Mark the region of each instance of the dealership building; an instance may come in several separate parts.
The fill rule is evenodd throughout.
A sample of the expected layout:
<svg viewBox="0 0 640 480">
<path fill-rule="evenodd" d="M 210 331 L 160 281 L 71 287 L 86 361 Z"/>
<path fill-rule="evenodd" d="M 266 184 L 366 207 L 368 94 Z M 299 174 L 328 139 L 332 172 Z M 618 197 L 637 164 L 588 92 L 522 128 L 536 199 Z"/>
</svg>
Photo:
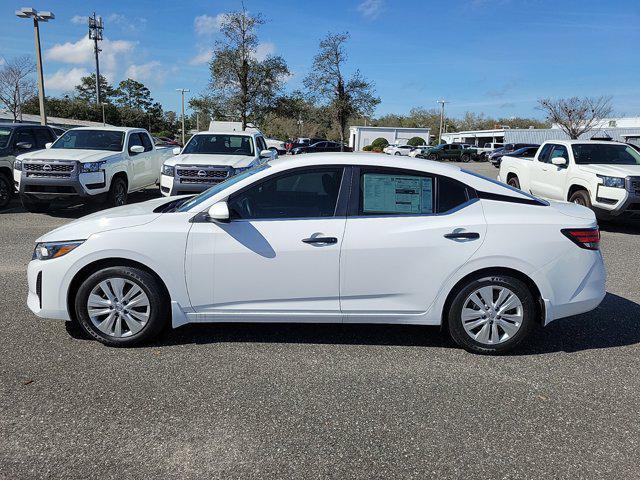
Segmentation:
<svg viewBox="0 0 640 480">
<path fill-rule="evenodd" d="M 548 140 L 561 140 L 570 138 L 555 124 L 549 129 L 537 129 L 533 128 L 519 129 L 504 127 L 486 130 L 474 130 L 449 133 L 444 133 L 441 139 L 446 143 L 464 143 L 476 146 L 483 146 L 487 143 L 523 143 L 540 144 Z M 602 137 L 608 137 L 616 141 L 625 141 L 625 138 L 640 134 L 640 117 L 627 117 L 614 119 L 604 119 L 592 130 L 579 138 L 588 139 Z"/>
<path fill-rule="evenodd" d="M 385 138 L 391 144 L 395 143 L 406 144 L 409 139 L 413 137 L 418 137 L 423 139 L 427 145 L 430 141 L 430 128 L 424 128 L 385 127 L 363 126 L 351 126 L 349 133 L 349 146 L 355 151 L 361 151 L 363 147 L 369 145 L 377 138 Z"/>
</svg>

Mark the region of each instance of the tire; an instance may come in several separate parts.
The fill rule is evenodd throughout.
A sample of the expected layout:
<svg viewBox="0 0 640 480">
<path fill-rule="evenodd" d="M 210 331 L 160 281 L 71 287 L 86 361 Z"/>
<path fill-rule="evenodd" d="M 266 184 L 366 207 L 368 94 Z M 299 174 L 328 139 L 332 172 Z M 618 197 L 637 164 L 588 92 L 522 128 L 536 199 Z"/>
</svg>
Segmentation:
<svg viewBox="0 0 640 480">
<path fill-rule="evenodd" d="M 123 266 L 104 268 L 94 273 L 84 280 L 77 292 L 74 301 L 75 314 L 79 324 L 88 335 L 106 345 L 116 347 L 130 347 L 146 343 L 158 337 L 169 322 L 169 304 L 164 290 L 157 279 L 146 271 L 132 267 Z M 93 303 L 89 305 L 90 295 Z M 128 306 L 136 302 L 135 306 Z"/>
<path fill-rule="evenodd" d="M 469 279 L 456 293 L 448 313 L 448 327 L 452 338 L 460 346 L 466 350 L 474 353 L 487 354 L 503 353 L 514 348 L 526 338 L 534 326 L 537 313 L 534 295 L 522 281 L 507 275 L 497 274 L 493 276 L 485 275 Z M 500 306 L 508 308 L 500 312 Z M 463 309 L 467 318 L 463 321 Z M 482 288 L 483 296 L 478 296 Z M 490 302 L 488 307 L 480 308 Z"/>
<path fill-rule="evenodd" d="M 439 160 L 438 159 L 437 155 L 435 154 L 429 154 L 427 158 L 430 160 L 435 161 Z"/>
<path fill-rule="evenodd" d="M 10 202 L 13 196 L 13 183 L 5 173 L 0 173 L 0 209 L 5 208 Z"/>
<path fill-rule="evenodd" d="M 579 190 L 570 195 L 569 202 L 578 204 L 584 206 L 588 208 L 592 208 L 592 206 L 589 194 L 586 190 Z"/>
<path fill-rule="evenodd" d="M 395 152 L 394 155 L 397 156 L 401 156 L 401 153 L 399 152 Z"/>
<path fill-rule="evenodd" d="M 461 161 L 465 163 L 466 163 L 470 162 L 471 158 L 470 155 L 466 154 L 463 154 L 461 157 Z"/>
<path fill-rule="evenodd" d="M 512 176 L 512 177 L 508 179 L 507 184 L 512 187 L 519 189 L 521 189 L 518 177 L 516 176 Z"/>
<path fill-rule="evenodd" d="M 25 195 L 21 195 L 20 198 L 23 208 L 27 211 L 31 213 L 44 213 L 48 211 L 50 207 L 50 202 L 37 200 Z"/>
<path fill-rule="evenodd" d="M 121 206 L 126 204 L 127 200 L 127 183 L 125 179 L 121 176 L 117 176 L 112 179 L 111 185 L 108 194 L 106 203 L 110 207 L 116 207 Z"/>
</svg>

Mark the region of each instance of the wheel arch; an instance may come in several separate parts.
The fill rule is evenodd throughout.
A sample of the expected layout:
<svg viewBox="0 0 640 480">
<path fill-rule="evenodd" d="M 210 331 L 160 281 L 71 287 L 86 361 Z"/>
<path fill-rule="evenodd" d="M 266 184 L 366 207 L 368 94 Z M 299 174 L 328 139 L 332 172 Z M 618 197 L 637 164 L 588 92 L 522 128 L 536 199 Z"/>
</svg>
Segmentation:
<svg viewBox="0 0 640 480">
<path fill-rule="evenodd" d="M 145 271 L 151 275 L 156 279 L 163 290 L 163 293 L 168 302 L 170 299 L 170 294 L 165 282 L 153 269 L 137 261 L 121 257 L 114 257 L 112 258 L 96 260 L 84 266 L 73 276 L 66 294 L 66 304 L 69 317 L 73 321 L 77 321 L 74 305 L 75 301 L 75 295 L 83 281 L 96 272 L 102 269 L 112 267 L 132 267 Z"/>
<path fill-rule="evenodd" d="M 124 170 L 116 170 L 112 175 L 110 180 L 109 187 L 110 189 L 113 182 L 116 178 L 123 178 L 127 186 L 127 191 L 129 191 L 130 183 L 129 181 L 127 172 Z"/>
<path fill-rule="evenodd" d="M 13 173 L 10 167 L 6 166 L 0 166 L 0 174 L 2 174 L 6 176 L 12 183 L 13 181 Z"/>
<path fill-rule="evenodd" d="M 536 320 L 540 325 L 544 325 L 545 311 L 545 306 L 540 289 L 533 279 L 521 271 L 508 267 L 488 267 L 476 270 L 467 274 L 457 281 L 455 285 L 450 289 L 443 306 L 441 314 L 441 328 L 444 332 L 448 323 L 448 314 L 452 303 L 455 296 L 466 283 L 472 278 L 490 275 L 509 275 L 525 283 L 534 296 L 536 308 Z"/>
<path fill-rule="evenodd" d="M 569 181 L 570 185 L 567 191 L 566 200 L 568 201 L 571 196 L 577 191 L 581 190 L 585 190 L 589 195 L 591 198 L 591 192 L 587 185 L 575 180 L 571 180 L 573 181 Z"/>
</svg>

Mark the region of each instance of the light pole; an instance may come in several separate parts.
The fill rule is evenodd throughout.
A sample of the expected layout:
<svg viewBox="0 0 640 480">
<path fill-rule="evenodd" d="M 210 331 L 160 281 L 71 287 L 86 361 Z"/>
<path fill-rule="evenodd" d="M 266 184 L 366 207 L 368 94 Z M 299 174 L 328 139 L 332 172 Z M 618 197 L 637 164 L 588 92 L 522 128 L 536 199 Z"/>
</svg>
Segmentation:
<svg viewBox="0 0 640 480">
<path fill-rule="evenodd" d="M 439 133 L 438 143 L 439 145 L 442 141 L 441 137 L 442 137 L 443 130 L 444 124 L 444 112 L 445 104 L 450 102 L 448 102 L 443 99 L 442 99 L 437 102 L 441 104 L 440 122 Z"/>
<path fill-rule="evenodd" d="M 103 126 L 106 126 L 105 106 L 108 104 L 105 102 L 101 102 L 102 110 Z"/>
<path fill-rule="evenodd" d="M 42 125 L 46 125 L 47 121 L 45 107 L 45 94 L 42 63 L 39 30 L 39 22 L 46 22 L 55 19 L 55 15 L 51 11 L 38 12 L 34 9 L 29 7 L 24 7 L 15 12 L 16 16 L 23 18 L 32 18 L 34 26 L 34 33 L 38 79 L 39 103 L 41 122 Z"/>
<path fill-rule="evenodd" d="M 96 104 L 101 104 L 101 98 L 100 73 L 99 66 L 99 54 L 101 50 L 98 45 L 98 41 L 103 41 L 103 29 L 104 29 L 102 17 L 96 17 L 95 11 L 92 17 L 88 17 L 89 39 L 94 41 L 94 50 L 96 70 Z"/>
<path fill-rule="evenodd" d="M 185 143 L 185 116 L 184 99 L 184 95 L 186 92 L 190 92 L 190 90 L 188 89 L 180 88 L 182 89 L 177 89 L 175 90 L 181 92 L 181 104 L 182 126 L 182 144 L 184 147 Z"/>
</svg>

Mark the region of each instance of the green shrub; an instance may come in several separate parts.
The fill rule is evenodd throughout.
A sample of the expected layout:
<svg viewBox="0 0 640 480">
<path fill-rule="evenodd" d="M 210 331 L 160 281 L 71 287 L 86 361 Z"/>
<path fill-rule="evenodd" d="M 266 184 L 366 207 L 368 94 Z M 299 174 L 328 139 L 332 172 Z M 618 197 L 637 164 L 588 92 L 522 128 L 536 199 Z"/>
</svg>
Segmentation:
<svg viewBox="0 0 640 480">
<path fill-rule="evenodd" d="M 410 138 L 407 143 L 407 145 L 414 146 L 414 147 L 419 146 L 425 145 L 426 143 L 424 139 L 420 137 L 415 136 L 415 137 Z"/>
<path fill-rule="evenodd" d="M 381 151 L 387 146 L 389 145 L 389 143 L 385 138 L 379 137 L 374 140 L 371 144 L 372 147 L 374 151 L 379 151 L 375 149 L 378 149 Z"/>
<path fill-rule="evenodd" d="M 362 148 L 363 151 L 372 151 L 373 149 L 372 145 L 367 145 Z"/>
</svg>

